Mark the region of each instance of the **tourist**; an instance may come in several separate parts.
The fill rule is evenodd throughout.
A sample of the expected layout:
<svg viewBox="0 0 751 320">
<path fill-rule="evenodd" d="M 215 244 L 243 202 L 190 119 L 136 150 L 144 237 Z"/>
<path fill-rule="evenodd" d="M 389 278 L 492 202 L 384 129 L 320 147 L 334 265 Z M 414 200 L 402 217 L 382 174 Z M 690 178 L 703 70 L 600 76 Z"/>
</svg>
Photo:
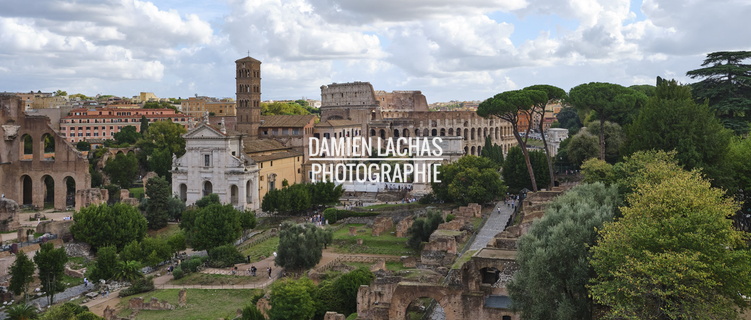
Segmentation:
<svg viewBox="0 0 751 320">
<path fill-rule="evenodd" d="M 272 270 L 269 266 L 268 268 L 268 276 L 270 280 L 271 278 Z"/>
</svg>

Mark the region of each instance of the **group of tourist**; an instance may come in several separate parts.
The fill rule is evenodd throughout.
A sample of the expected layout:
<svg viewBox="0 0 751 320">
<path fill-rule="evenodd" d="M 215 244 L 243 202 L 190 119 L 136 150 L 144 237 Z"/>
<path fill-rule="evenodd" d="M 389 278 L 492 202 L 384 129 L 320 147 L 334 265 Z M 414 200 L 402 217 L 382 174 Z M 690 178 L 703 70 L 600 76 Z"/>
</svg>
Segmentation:
<svg viewBox="0 0 751 320">
<path fill-rule="evenodd" d="M 325 220 L 323 216 L 320 214 L 316 214 L 312 216 L 311 215 L 310 222 L 316 225 L 317 226 L 322 226 L 325 224 Z"/>
<path fill-rule="evenodd" d="M 403 185 L 399 184 L 387 184 L 386 183 L 385 188 L 387 191 L 399 191 L 403 190 L 410 191 L 412 190 L 412 185 L 410 184 Z"/>
</svg>

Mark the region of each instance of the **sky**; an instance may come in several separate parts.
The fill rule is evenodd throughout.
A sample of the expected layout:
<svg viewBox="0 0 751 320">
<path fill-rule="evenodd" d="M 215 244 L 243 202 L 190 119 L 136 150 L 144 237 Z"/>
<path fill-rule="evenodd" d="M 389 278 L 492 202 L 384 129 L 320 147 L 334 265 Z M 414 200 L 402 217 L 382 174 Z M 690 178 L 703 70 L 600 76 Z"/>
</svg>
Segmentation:
<svg viewBox="0 0 751 320">
<path fill-rule="evenodd" d="M 0 5 L 0 91 L 18 92 L 62 90 L 89 95 L 108 94 L 128 97 L 151 91 L 160 97 L 186 97 L 193 96 L 234 97 L 234 61 L 249 55 L 262 61 L 262 100 L 319 99 L 322 84 L 369 81 L 376 90 L 421 90 L 429 102 L 482 100 L 504 91 L 519 89 L 536 84 L 551 84 L 566 90 L 586 82 L 609 82 L 623 85 L 654 84 L 656 76 L 688 83 L 696 81 L 685 76 L 687 71 L 699 68 L 707 52 L 751 50 L 751 36 L 747 22 L 751 12 L 751 0 L 225 0 L 205 1 L 183 0 L 1 0 Z"/>
</svg>

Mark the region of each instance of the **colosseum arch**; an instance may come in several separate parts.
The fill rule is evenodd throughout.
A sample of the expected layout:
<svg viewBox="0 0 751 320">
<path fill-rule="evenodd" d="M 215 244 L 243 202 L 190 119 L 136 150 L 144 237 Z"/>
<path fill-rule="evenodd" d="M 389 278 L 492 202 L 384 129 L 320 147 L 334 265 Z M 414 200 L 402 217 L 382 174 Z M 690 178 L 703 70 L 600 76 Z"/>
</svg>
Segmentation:
<svg viewBox="0 0 751 320">
<path fill-rule="evenodd" d="M 431 136 L 437 136 L 438 133 L 437 129 L 432 129 L 431 132 Z"/>
<path fill-rule="evenodd" d="M 453 128 L 449 128 L 448 133 L 449 136 L 453 136 L 454 134 L 454 130 Z"/>
<path fill-rule="evenodd" d="M 469 129 L 465 128 L 464 130 L 464 134 L 463 136 L 465 141 L 469 139 Z"/>
<path fill-rule="evenodd" d="M 379 135 L 381 139 L 386 139 L 386 131 L 384 129 L 380 129 L 379 131 Z"/>
<path fill-rule="evenodd" d="M 430 136 L 429 129 L 425 128 L 423 131 L 423 136 L 428 137 L 426 136 Z"/>
<path fill-rule="evenodd" d="M 394 129 L 393 132 L 393 137 L 398 138 L 400 137 L 400 130 L 396 129 Z"/>
<path fill-rule="evenodd" d="M 416 129 L 414 130 L 415 136 L 415 137 L 419 137 L 420 135 L 420 129 Z"/>
<path fill-rule="evenodd" d="M 376 132 L 375 129 L 371 129 L 370 132 L 370 136 L 372 137 L 376 136 Z"/>
<path fill-rule="evenodd" d="M 473 127 L 470 132 L 470 140 L 474 141 L 475 139 L 475 128 Z"/>
<path fill-rule="evenodd" d="M 410 136 L 410 132 L 409 130 L 405 128 L 404 130 L 403 128 L 403 137 L 408 137 Z"/>
<path fill-rule="evenodd" d="M 446 136 L 446 130 L 445 128 L 441 128 L 440 131 L 440 136 Z"/>
<path fill-rule="evenodd" d="M 471 153 L 469 154 L 473 155 L 476 155 L 476 150 L 475 146 L 472 146 L 471 149 Z"/>
</svg>

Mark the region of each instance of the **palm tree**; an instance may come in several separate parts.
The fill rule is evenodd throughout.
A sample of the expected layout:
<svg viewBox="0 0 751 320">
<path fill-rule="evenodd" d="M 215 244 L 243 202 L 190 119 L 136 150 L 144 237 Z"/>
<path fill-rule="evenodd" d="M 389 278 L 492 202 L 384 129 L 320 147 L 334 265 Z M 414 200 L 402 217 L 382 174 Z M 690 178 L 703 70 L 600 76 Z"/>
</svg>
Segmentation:
<svg viewBox="0 0 751 320">
<path fill-rule="evenodd" d="M 36 308 L 30 305 L 26 304 L 18 304 L 8 308 L 7 313 L 8 319 L 13 320 L 29 320 L 38 318 L 38 314 Z"/>
<path fill-rule="evenodd" d="M 126 280 L 132 282 L 142 277 L 140 270 L 141 266 L 139 262 L 130 260 L 132 261 L 123 262 L 123 261 L 119 262 L 118 270 L 116 274 L 116 278 L 122 280 Z"/>
</svg>

